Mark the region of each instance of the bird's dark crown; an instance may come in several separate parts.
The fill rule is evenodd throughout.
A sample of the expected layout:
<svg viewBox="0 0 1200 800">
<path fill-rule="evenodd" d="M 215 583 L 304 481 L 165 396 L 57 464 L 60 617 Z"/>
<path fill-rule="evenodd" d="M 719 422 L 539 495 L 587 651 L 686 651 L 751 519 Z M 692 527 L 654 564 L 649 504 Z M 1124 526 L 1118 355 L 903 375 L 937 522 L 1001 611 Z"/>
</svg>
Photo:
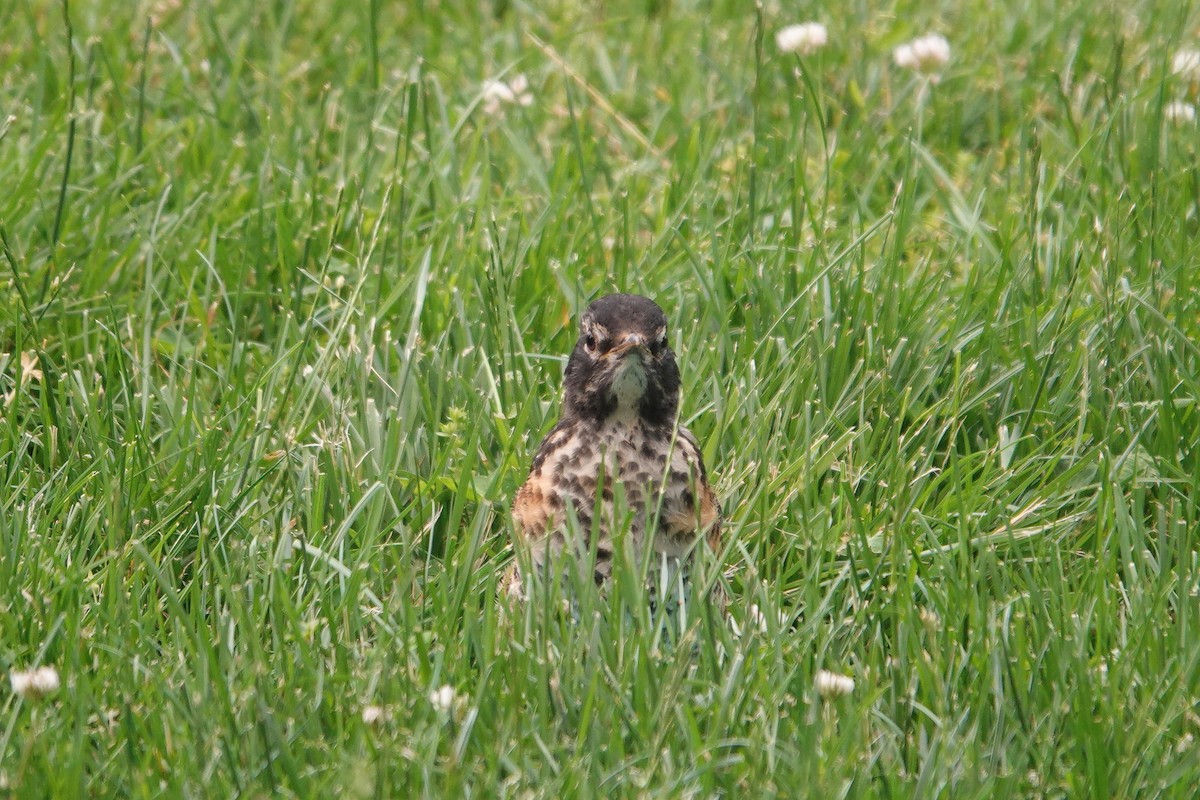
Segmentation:
<svg viewBox="0 0 1200 800">
<path fill-rule="evenodd" d="M 672 424 L 678 409 L 680 380 L 678 366 L 667 340 L 667 319 L 661 308 L 649 298 L 630 294 L 615 294 L 599 298 L 590 305 L 581 317 L 579 338 L 569 359 L 565 378 L 564 415 L 602 421 L 618 413 L 635 413 L 642 422 L 657 426 Z"/>
</svg>

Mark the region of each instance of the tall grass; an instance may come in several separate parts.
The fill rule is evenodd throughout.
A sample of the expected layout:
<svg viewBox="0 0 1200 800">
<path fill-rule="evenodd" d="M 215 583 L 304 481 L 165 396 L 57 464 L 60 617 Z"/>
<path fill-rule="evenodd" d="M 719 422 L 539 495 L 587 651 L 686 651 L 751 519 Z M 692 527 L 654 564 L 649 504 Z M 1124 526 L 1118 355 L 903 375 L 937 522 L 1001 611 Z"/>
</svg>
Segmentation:
<svg viewBox="0 0 1200 800">
<path fill-rule="evenodd" d="M 28 0 L 0 4 L 0 368 L 0 672 L 54 665 L 64 686 L 41 702 L 0 688 L 0 796 L 436 796 L 1191 797 L 1200 778 L 1199 516 L 1200 340 L 1198 128 L 1167 113 L 1172 102 L 1196 102 L 1197 81 L 1171 72 L 1175 52 L 1200 45 L 1200 21 L 1187 3 L 907 3 L 751 7 L 741 3 L 475 4 L 59 3 Z M 508 501 L 556 412 L 562 362 L 586 301 L 612 289 L 648 293 L 667 310 L 684 375 L 684 421 L 698 435 L 726 511 L 727 548 L 704 569 L 729 584 L 729 620 L 693 596 L 684 630 L 666 637 L 626 575 L 604 596 L 578 585 L 516 607 L 496 601 L 496 584 L 509 562 Z M 894 66 L 891 49 L 928 29 L 946 34 L 954 55 L 936 82 Z M 830 45 L 806 58 L 776 52 L 773 31 L 806 17 L 829 25 Z M 528 76 L 532 101 L 489 112 L 483 81 Z M 813 686 L 820 668 L 854 677 L 853 694 L 822 699 Z"/>
</svg>

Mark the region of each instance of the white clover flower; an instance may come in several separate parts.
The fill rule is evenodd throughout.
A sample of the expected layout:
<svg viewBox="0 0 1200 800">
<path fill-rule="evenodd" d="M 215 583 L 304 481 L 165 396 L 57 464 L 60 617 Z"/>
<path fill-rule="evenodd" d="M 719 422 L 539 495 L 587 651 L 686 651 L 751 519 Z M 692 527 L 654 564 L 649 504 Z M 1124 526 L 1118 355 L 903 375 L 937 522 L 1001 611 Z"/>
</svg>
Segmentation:
<svg viewBox="0 0 1200 800">
<path fill-rule="evenodd" d="M 829 698 L 847 695 L 853 692 L 855 687 L 855 682 L 852 677 L 839 674 L 822 669 L 817 672 L 814 681 L 814 685 L 818 695 L 824 698 Z"/>
<path fill-rule="evenodd" d="M 1176 101 L 1168 104 L 1164 107 L 1163 112 L 1164 117 L 1167 121 L 1177 123 L 1194 123 L 1197 118 L 1197 110 L 1195 106 L 1189 103 Z"/>
<path fill-rule="evenodd" d="M 1172 72 L 1186 79 L 1193 81 L 1200 80 L 1200 50 L 1192 49 L 1182 49 L 1175 54 L 1172 61 Z"/>
<path fill-rule="evenodd" d="M 60 687 L 60 679 L 57 670 L 52 666 L 43 666 L 29 671 L 13 671 L 10 676 L 10 680 L 13 692 L 21 698 L 29 700 L 39 700 L 57 691 Z"/>
<path fill-rule="evenodd" d="M 454 688 L 449 685 L 444 685 L 430 692 L 429 697 L 429 701 L 436 709 L 442 712 L 448 712 L 452 710 L 458 698 Z"/>
<path fill-rule="evenodd" d="M 826 45 L 828 40 L 828 32 L 826 26 L 817 22 L 809 22 L 800 24 L 789 25 L 777 31 L 775 38 L 777 46 L 782 53 L 796 53 L 800 55 L 810 55 Z"/>
<path fill-rule="evenodd" d="M 495 115 L 501 112 L 504 105 L 511 104 L 517 104 L 523 106 L 530 106 L 533 102 L 533 95 L 530 91 L 527 77 L 523 74 L 514 75 L 509 81 L 494 79 L 485 80 L 482 87 L 483 110 L 490 115 Z"/>
<path fill-rule="evenodd" d="M 362 721 L 368 725 L 376 725 L 390 720 L 392 712 L 384 707 L 375 705 L 368 705 L 363 708 L 361 713 Z"/>
<path fill-rule="evenodd" d="M 893 57 L 897 66 L 928 74 L 936 72 L 948 63 L 951 53 L 949 43 L 943 35 L 934 33 L 920 37 L 898 47 L 894 50 Z"/>
</svg>

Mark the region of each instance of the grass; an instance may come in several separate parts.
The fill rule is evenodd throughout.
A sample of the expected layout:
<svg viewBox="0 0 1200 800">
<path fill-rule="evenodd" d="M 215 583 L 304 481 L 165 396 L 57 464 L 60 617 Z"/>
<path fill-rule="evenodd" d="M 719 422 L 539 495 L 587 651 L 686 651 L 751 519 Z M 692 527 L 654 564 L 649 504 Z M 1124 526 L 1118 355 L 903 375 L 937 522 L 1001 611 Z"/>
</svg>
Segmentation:
<svg viewBox="0 0 1200 800">
<path fill-rule="evenodd" d="M 0 796 L 949 797 L 1191 797 L 1200 778 L 1200 490 L 1200 172 L 1196 126 L 1167 119 L 1168 103 L 1195 99 L 1196 84 L 1170 72 L 1174 52 L 1200 45 L 1197 11 L 1178 2 L 832 3 L 801 12 L 739 3 L 474 4 L 94 3 L 7 0 L 0 84 L 0 672 L 54 665 L 64 686 L 41 703 L 0 688 Z M 577 313 L 595 294 L 618 289 L 648 293 L 668 311 L 685 384 L 684 421 L 697 433 L 727 513 L 729 615 L 742 633 L 697 600 L 683 634 L 664 638 L 623 577 L 607 602 L 580 588 L 578 620 L 561 613 L 554 590 L 511 612 L 496 603 L 496 584 L 510 560 L 507 503 L 557 411 L 557 392 Z M 946 33 L 955 55 L 936 84 L 893 66 L 891 48 L 932 28 Z M 774 30 L 807 17 L 829 24 L 830 46 L 804 60 L 775 51 Z M 482 81 L 527 74 L 533 103 L 485 113 Z M 822 700 L 812 688 L 819 668 L 853 676 L 853 694 Z M 442 685 L 454 691 L 445 708 L 429 698 Z"/>
</svg>

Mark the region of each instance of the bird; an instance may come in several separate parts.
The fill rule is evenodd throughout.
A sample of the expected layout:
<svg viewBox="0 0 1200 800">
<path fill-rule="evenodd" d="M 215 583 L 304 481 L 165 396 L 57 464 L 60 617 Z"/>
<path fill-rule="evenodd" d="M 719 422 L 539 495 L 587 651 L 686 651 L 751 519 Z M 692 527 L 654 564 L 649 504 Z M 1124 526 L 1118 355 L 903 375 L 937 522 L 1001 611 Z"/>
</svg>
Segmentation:
<svg viewBox="0 0 1200 800">
<path fill-rule="evenodd" d="M 648 594 L 653 611 L 660 580 L 686 579 L 694 551 L 705 545 L 719 552 L 722 520 L 721 506 L 707 474 L 696 437 L 678 421 L 682 381 L 676 357 L 669 344 L 668 320 L 662 309 L 649 298 L 634 294 L 609 294 L 593 301 L 580 317 L 579 335 L 565 368 L 560 418 L 537 449 L 527 478 L 513 497 L 514 547 L 524 551 L 503 578 L 504 588 L 511 597 L 526 598 L 526 582 L 522 561 L 531 572 L 543 572 L 553 563 L 575 563 L 590 566 L 595 583 L 602 588 L 610 581 L 615 564 L 622 564 L 617 536 L 628 528 L 630 552 L 639 559 L 653 559 L 646 569 Z"/>
</svg>

